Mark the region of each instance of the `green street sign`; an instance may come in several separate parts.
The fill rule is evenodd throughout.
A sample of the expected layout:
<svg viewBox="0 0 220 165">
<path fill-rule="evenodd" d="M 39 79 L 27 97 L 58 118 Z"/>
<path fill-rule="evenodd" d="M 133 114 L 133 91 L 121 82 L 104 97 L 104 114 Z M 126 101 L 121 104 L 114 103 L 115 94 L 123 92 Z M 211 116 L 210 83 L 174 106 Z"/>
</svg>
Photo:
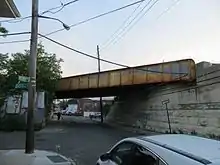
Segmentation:
<svg viewBox="0 0 220 165">
<path fill-rule="evenodd" d="M 18 79 L 20 82 L 28 83 L 30 81 L 30 77 L 24 76 L 19 76 Z"/>
<path fill-rule="evenodd" d="M 28 87 L 28 83 L 18 83 L 15 85 L 15 89 L 27 89 Z"/>
</svg>

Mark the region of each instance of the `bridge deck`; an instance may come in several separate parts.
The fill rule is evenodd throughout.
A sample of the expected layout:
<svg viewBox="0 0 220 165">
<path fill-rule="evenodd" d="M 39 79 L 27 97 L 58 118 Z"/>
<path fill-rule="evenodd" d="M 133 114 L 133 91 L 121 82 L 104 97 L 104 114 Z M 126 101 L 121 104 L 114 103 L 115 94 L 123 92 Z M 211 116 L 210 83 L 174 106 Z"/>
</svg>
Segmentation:
<svg viewBox="0 0 220 165">
<path fill-rule="evenodd" d="M 195 63 L 192 59 L 182 60 L 162 63 L 133 67 L 129 68 L 121 69 L 106 71 L 100 73 L 94 73 L 75 76 L 62 78 L 58 83 L 56 94 L 58 98 L 62 97 L 66 97 L 71 95 L 71 97 L 75 97 L 76 93 L 83 92 L 99 91 L 103 89 L 116 89 L 122 87 L 134 86 L 141 85 L 146 85 L 160 83 L 167 83 L 179 81 L 195 81 L 195 71 L 196 71 L 195 67 Z M 91 97 L 89 93 L 85 97 Z"/>
</svg>

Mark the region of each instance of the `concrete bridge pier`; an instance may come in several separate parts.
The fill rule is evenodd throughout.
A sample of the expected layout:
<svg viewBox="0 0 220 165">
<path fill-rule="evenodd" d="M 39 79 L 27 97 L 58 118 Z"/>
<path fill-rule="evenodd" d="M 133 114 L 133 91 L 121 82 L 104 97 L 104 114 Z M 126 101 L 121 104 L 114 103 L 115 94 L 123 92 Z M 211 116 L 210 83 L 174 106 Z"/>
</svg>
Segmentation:
<svg viewBox="0 0 220 165">
<path fill-rule="evenodd" d="M 128 91 L 118 96 L 119 100 L 115 102 L 106 118 L 106 123 L 112 123 L 140 129 L 154 131 L 156 132 L 169 133 L 169 128 L 167 115 L 166 106 L 162 104 L 162 101 L 169 99 L 168 108 L 172 133 L 183 133 L 196 135 L 196 134 L 208 137 L 215 138 L 220 138 L 220 99 L 219 95 L 220 91 L 220 80 L 209 80 L 211 75 L 209 75 L 209 79 L 201 82 L 197 82 L 197 84 L 191 84 L 181 83 L 169 84 L 162 86 L 157 86 L 147 90 L 145 89 L 136 90 L 135 92 Z M 216 72 L 213 76 L 216 77 Z"/>
</svg>

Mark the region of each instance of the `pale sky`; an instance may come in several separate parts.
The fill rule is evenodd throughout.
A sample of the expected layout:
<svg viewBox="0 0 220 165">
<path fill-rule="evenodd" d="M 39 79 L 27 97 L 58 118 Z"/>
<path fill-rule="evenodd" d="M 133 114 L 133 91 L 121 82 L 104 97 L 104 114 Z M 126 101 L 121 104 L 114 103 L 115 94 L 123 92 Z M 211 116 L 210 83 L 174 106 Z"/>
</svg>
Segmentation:
<svg viewBox="0 0 220 165">
<path fill-rule="evenodd" d="M 187 58 L 192 58 L 197 62 L 201 61 L 220 62 L 219 54 L 220 50 L 220 18 L 220 0 L 181 0 L 167 12 L 158 18 L 162 12 L 168 8 L 175 0 L 159 0 L 159 2 L 121 39 L 115 44 L 113 44 L 100 52 L 101 57 L 113 61 L 131 66 L 138 65 L 143 65 Z M 68 31 L 64 31 L 51 35 L 50 37 L 62 43 L 90 54 L 96 55 L 96 44 L 102 47 L 104 43 L 133 11 L 137 5 L 109 15 L 102 17 L 92 21 L 73 28 Z M 79 0 L 79 2 L 70 5 L 66 7 L 60 12 L 56 14 L 47 14 L 47 16 L 55 17 L 70 25 L 102 13 L 125 5 L 136 0 Z M 40 39 L 48 52 L 55 53 L 60 57 L 64 59 L 64 63 L 62 64 L 63 76 L 71 76 L 77 74 L 88 73 L 97 71 L 97 61 L 83 56 L 61 47 L 44 39 Z M 59 22 L 51 20 L 40 19 L 39 26 L 40 33 L 44 34 L 63 27 Z M 21 52 L 25 49 L 29 49 L 29 42 L 25 43 L 17 43 L 0 45 L 1 53 L 10 53 Z M 17 23 L 2 23 L 11 33 L 25 31 L 30 31 L 30 19 Z M 15 0 L 15 2 L 23 18 L 31 14 L 31 0 Z M 40 0 L 40 11 L 44 11 L 50 8 L 55 7 L 60 5 L 60 0 L 45 0 Z M 0 38 L 0 42 L 18 40 L 29 39 L 27 34 L 22 36 L 9 36 L 6 38 Z M 105 70 L 112 69 L 118 67 L 103 62 L 100 69 Z M 71 1 L 69 0 L 61 0 L 64 3 Z M 142 8 L 146 3 L 144 1 Z"/>
</svg>

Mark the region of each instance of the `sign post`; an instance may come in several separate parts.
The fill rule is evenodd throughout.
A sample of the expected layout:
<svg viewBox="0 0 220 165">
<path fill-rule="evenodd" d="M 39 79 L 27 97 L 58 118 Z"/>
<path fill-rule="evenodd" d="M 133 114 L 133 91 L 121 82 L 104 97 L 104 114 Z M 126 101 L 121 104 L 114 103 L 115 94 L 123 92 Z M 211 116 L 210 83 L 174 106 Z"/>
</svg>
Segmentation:
<svg viewBox="0 0 220 165">
<path fill-rule="evenodd" d="M 170 134 L 172 133 L 170 121 L 168 109 L 168 108 L 167 104 L 171 101 L 168 99 L 163 101 L 162 100 L 162 104 L 166 106 L 166 110 L 167 114 L 168 122 Z"/>
</svg>

